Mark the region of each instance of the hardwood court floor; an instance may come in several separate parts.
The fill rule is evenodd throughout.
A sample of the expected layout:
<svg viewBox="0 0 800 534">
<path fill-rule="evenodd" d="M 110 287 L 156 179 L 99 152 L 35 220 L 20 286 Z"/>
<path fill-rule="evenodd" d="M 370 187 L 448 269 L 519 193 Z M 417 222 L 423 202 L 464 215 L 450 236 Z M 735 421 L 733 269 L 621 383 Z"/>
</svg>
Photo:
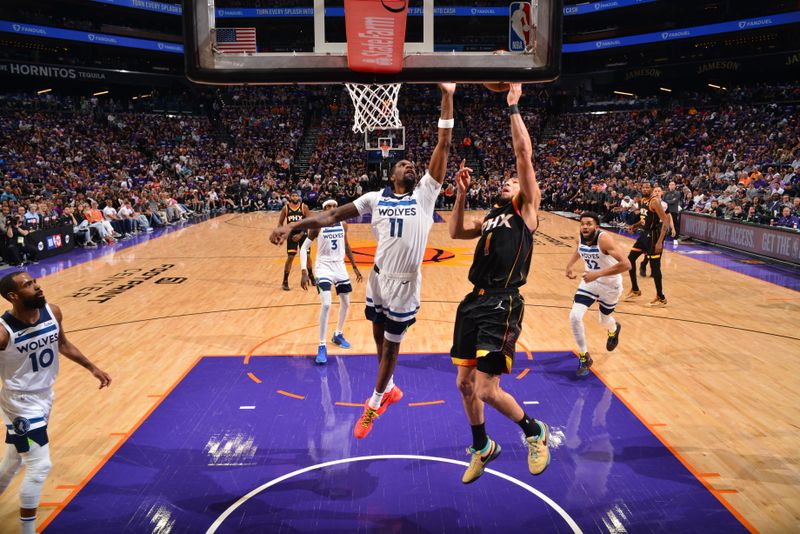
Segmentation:
<svg viewBox="0 0 800 534">
<path fill-rule="evenodd" d="M 49 301 L 61 305 L 69 338 L 115 379 L 110 389 L 98 392 L 93 377 L 63 358 L 50 430 L 54 467 L 42 495 L 41 524 L 83 484 L 201 355 L 262 354 L 312 354 L 316 351 L 318 303 L 316 292 L 299 290 L 299 266 L 294 266 L 289 293 L 279 289 L 285 248 L 268 245 L 267 233 L 277 222 L 276 214 L 225 215 L 40 279 Z M 788 532 L 800 522 L 800 477 L 797 452 L 800 355 L 800 302 L 796 292 L 667 251 L 663 262 L 668 308 L 652 310 L 643 305 L 654 293 L 650 278 L 643 280 L 644 297 L 640 303 L 620 303 L 617 318 L 624 326 L 621 345 L 613 355 L 604 351 L 604 334 L 597 324 L 595 307 L 586 317 L 587 335 L 597 374 L 709 488 L 761 532 Z M 529 284 L 523 290 L 527 305 L 521 345 L 528 350 L 551 351 L 574 348 L 567 317 L 576 283 L 563 275 L 578 223 L 547 213 L 538 234 Z M 449 351 L 456 304 L 470 288 L 466 278 L 474 243 L 451 241 L 445 224 L 435 224 L 428 243 L 442 261 L 425 265 L 420 318 L 403 343 L 404 352 L 433 353 Z M 346 332 L 356 354 L 374 351 L 369 323 L 363 319 L 364 284 L 354 284 L 353 304 Z M 0 499 L 0 525 L 15 525 L 19 478 Z M 368 224 L 350 224 L 351 243 L 357 248 L 375 245 Z M 616 237 L 627 250 L 632 241 Z M 339 309 L 335 305 L 330 318 L 334 322 Z"/>
</svg>

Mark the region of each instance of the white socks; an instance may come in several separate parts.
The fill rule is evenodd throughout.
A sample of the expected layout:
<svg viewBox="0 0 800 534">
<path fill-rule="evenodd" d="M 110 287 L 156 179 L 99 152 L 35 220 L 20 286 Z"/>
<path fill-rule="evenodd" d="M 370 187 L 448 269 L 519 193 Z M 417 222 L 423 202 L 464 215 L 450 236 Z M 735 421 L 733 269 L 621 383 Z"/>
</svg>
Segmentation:
<svg viewBox="0 0 800 534">
<path fill-rule="evenodd" d="M 376 410 L 380 407 L 384 393 L 380 392 L 374 391 L 369 401 L 369 407 L 374 410 Z"/>
</svg>

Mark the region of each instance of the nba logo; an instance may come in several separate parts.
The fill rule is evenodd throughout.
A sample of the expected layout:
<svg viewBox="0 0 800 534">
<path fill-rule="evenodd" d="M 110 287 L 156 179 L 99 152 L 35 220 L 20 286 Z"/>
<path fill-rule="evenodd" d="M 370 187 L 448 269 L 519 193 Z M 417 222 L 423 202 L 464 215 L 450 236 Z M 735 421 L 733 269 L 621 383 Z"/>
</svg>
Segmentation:
<svg viewBox="0 0 800 534">
<path fill-rule="evenodd" d="M 61 238 L 61 234 L 57 234 L 53 236 L 53 239 L 55 247 L 58 248 L 62 246 Z"/>
<path fill-rule="evenodd" d="M 535 46 L 535 24 L 531 2 L 512 2 L 509 8 L 509 51 L 514 52 L 529 52 L 533 50 Z"/>
</svg>

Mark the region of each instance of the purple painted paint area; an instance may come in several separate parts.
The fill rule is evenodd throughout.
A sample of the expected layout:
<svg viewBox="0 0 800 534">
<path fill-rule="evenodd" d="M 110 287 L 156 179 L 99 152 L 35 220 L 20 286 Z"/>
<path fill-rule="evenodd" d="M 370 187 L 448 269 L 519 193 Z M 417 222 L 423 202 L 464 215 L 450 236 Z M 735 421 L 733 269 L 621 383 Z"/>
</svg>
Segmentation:
<svg viewBox="0 0 800 534">
<path fill-rule="evenodd" d="M 447 355 L 401 355 L 395 378 L 407 396 L 388 409 L 365 440 L 356 440 L 351 432 L 361 407 L 339 406 L 336 402 L 362 403 L 374 385 L 375 356 L 331 357 L 326 367 L 315 366 L 311 357 L 254 357 L 248 365 L 233 357 L 204 357 L 49 526 L 46 533 L 103 532 L 203 532 L 242 496 L 270 481 L 300 469 L 335 460 L 373 455 L 409 454 L 467 461 L 471 435 L 454 382 L 455 371 Z M 518 355 L 515 374 L 528 366 L 533 371 L 520 380 L 504 376 L 504 387 L 520 401 L 539 401 L 525 407 L 528 413 L 549 423 L 554 434 L 564 433 L 561 445 L 552 450 L 552 465 L 539 477 L 529 475 L 519 428 L 492 410 L 487 411 L 487 431 L 504 449 L 490 467 L 534 487 L 554 501 L 586 532 L 745 532 L 744 528 L 593 374 L 581 380 L 574 376 L 576 361 L 571 353 L 536 353 L 533 363 Z M 218 532 L 571 532 L 567 522 L 552 507 L 526 489 L 488 473 L 468 487 L 460 482 L 464 466 L 419 459 L 380 459 L 337 464 L 291 477 L 249 498 L 222 523 Z M 444 400 L 445 404 L 411 407 L 408 403 Z M 276 393 L 279 389 L 306 397 L 303 401 Z M 249 371 L 264 381 L 258 385 L 247 377 Z"/>
<path fill-rule="evenodd" d="M 31 264 L 20 267 L 8 266 L 0 269 L 0 277 L 12 271 L 23 270 L 35 278 L 39 278 L 59 272 L 67 268 L 91 261 L 103 256 L 114 253 L 120 250 L 143 243 L 155 238 L 183 229 L 197 223 L 185 223 L 167 227 L 156 228 L 152 233 L 142 233 L 125 240 L 121 240 L 112 245 L 101 245 L 96 248 L 75 248 L 69 252 L 41 260 L 38 264 Z"/>
<path fill-rule="evenodd" d="M 800 268 L 774 262 L 766 258 L 760 259 L 753 256 L 716 246 L 693 242 L 690 244 L 682 241 L 678 246 L 673 246 L 673 242 L 669 237 L 665 242 L 664 250 L 674 252 L 755 278 L 764 281 L 800 292 Z M 604 227 L 604 229 L 635 240 L 637 235 L 629 234 L 616 228 Z"/>
<path fill-rule="evenodd" d="M 371 213 L 367 213 L 356 217 L 350 218 L 346 220 L 347 224 L 371 224 Z M 435 223 L 441 223 L 445 222 L 445 221 L 438 212 L 434 212 L 433 218 Z"/>
</svg>

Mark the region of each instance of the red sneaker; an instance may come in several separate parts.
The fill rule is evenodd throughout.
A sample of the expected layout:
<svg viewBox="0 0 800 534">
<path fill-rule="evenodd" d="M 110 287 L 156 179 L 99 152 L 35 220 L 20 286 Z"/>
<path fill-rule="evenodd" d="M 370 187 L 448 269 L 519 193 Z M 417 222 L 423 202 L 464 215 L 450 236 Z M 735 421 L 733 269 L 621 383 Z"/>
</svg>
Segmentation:
<svg viewBox="0 0 800 534">
<path fill-rule="evenodd" d="M 380 406 L 377 411 L 378 415 L 383 415 L 387 409 L 390 405 L 398 402 L 402 399 L 404 395 L 401 389 L 396 385 L 390 391 L 390 392 L 384 395 Z"/>
<path fill-rule="evenodd" d="M 367 403 L 365 406 L 364 411 L 356 423 L 354 429 L 355 438 L 362 439 L 371 431 L 374 420 L 378 418 L 380 414 L 375 410 L 371 409 Z"/>
</svg>

